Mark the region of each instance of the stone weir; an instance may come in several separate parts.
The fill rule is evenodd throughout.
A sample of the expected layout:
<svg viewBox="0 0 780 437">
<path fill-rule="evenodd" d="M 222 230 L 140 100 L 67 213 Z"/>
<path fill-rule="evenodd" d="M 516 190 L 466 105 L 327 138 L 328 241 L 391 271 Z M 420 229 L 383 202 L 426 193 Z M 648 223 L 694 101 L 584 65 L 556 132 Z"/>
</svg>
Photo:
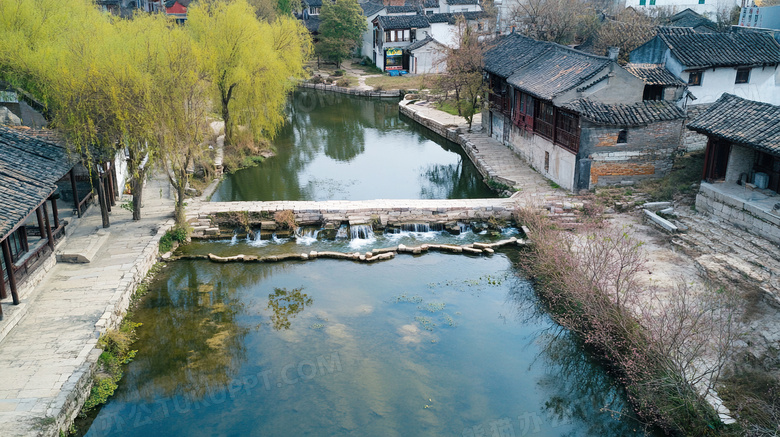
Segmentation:
<svg viewBox="0 0 780 437">
<path fill-rule="evenodd" d="M 342 225 L 371 225 L 374 230 L 413 224 L 424 224 L 454 231 L 460 224 L 487 223 L 495 225 L 512 223 L 512 212 L 520 205 L 515 198 L 497 199 L 385 200 L 350 201 L 280 201 L 258 202 L 196 202 L 187 208 L 187 220 L 193 228 L 192 238 L 208 238 L 231 237 L 237 232 L 256 230 L 282 232 L 292 223 L 298 226 L 316 226 L 328 229 L 337 229 Z"/>
</svg>

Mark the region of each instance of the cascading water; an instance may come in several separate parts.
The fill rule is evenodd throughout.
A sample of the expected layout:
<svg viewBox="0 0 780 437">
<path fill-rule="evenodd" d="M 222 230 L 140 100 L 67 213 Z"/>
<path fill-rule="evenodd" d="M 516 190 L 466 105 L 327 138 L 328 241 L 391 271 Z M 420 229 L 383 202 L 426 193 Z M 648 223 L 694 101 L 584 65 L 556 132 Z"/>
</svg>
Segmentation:
<svg viewBox="0 0 780 437">
<path fill-rule="evenodd" d="M 261 247 L 267 245 L 269 242 L 269 240 L 262 240 L 261 236 L 261 232 L 257 231 L 255 232 L 254 233 L 254 238 L 251 237 L 251 233 L 247 235 L 247 240 L 246 240 L 248 245 L 254 247 Z"/>
<path fill-rule="evenodd" d="M 421 233 L 430 232 L 431 228 L 430 224 L 426 223 L 405 223 L 401 225 L 401 231 Z"/>
<path fill-rule="evenodd" d="M 298 244 L 309 245 L 317 241 L 320 229 L 310 228 L 298 228 L 295 233 L 295 239 Z"/>
<path fill-rule="evenodd" d="M 336 239 L 346 239 L 350 238 L 349 227 L 348 225 L 341 225 L 338 230 L 336 235 Z"/>
<path fill-rule="evenodd" d="M 230 241 L 230 245 L 232 246 L 237 244 L 238 242 L 238 240 L 237 233 L 234 233 Z"/>
<path fill-rule="evenodd" d="M 375 237 L 372 226 L 370 225 L 350 225 L 349 229 L 350 235 L 350 239 L 354 240 L 357 239 L 374 239 Z"/>
<path fill-rule="evenodd" d="M 350 241 L 349 245 L 351 249 L 356 249 L 366 245 L 369 245 L 376 241 L 376 238 L 371 225 L 349 225 L 349 231 Z"/>
</svg>

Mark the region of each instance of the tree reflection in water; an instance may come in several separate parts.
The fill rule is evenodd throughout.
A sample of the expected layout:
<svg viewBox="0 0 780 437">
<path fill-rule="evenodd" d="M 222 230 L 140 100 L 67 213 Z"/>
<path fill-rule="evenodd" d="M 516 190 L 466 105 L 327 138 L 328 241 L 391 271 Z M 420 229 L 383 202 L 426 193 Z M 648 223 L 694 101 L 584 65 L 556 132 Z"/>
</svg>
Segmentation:
<svg viewBox="0 0 780 437">
<path fill-rule="evenodd" d="M 178 263 L 177 268 L 161 272 L 161 277 L 170 273 L 168 279 L 155 281 L 155 292 L 144 301 L 144 307 L 156 307 L 156 311 L 140 311 L 137 320 L 143 323 L 143 329 L 139 330 L 139 341 L 146 344 L 154 344 L 154 348 L 138 356 L 133 364 L 138 370 L 127 376 L 133 379 L 122 386 L 128 388 L 137 388 L 140 398 L 152 399 L 162 396 L 186 395 L 192 400 L 200 399 L 210 391 L 222 388 L 233 378 L 246 356 L 244 341 L 248 329 L 240 325 L 237 320 L 239 314 L 243 312 L 244 305 L 236 295 L 235 285 L 217 275 L 206 273 L 208 280 L 204 282 L 195 263 Z M 151 321 L 142 318 L 156 315 Z"/>
<path fill-rule="evenodd" d="M 547 373 L 540 383 L 548 392 L 553 393 L 544 405 L 544 415 L 554 425 L 578 422 L 576 435 L 581 435 L 598 436 L 655 434 L 655 430 L 645 429 L 625 399 L 624 389 L 607 373 L 601 363 L 596 361 L 577 337 L 561 326 L 554 324 L 532 336 L 540 351 L 534 361 L 540 360 L 546 364 Z M 518 276 L 517 281 L 510 289 L 504 302 L 514 309 L 516 318 L 523 324 L 550 318 L 536 295 L 531 282 Z M 510 256 L 514 264 L 523 252 L 511 252 Z"/>
<path fill-rule="evenodd" d="M 289 329 L 291 325 L 290 318 L 295 318 L 297 314 L 303 311 L 305 307 L 313 305 L 313 299 L 306 294 L 302 292 L 303 288 L 297 288 L 289 291 L 283 288 L 275 288 L 274 293 L 268 294 L 268 304 L 267 309 L 272 309 L 271 321 L 272 325 L 275 330 Z"/>
</svg>

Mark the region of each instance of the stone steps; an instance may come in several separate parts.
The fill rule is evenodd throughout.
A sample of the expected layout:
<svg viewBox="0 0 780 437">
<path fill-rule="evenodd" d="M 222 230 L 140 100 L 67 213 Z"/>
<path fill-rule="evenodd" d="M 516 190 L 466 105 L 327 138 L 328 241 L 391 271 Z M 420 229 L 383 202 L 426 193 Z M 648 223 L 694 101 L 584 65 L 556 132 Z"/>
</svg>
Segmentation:
<svg viewBox="0 0 780 437">
<path fill-rule="evenodd" d="M 698 267 L 704 272 L 713 277 L 725 277 L 736 283 L 746 280 L 754 282 L 780 304 L 780 249 L 768 241 L 713 217 L 686 214 L 679 219 L 691 229 L 686 234 L 677 234 L 675 243 L 693 257 Z"/>
</svg>

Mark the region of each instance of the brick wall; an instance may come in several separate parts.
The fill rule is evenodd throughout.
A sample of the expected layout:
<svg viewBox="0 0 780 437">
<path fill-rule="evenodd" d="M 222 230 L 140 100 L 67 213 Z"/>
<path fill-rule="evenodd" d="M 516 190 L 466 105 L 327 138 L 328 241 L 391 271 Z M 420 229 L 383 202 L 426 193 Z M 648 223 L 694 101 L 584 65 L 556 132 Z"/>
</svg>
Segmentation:
<svg viewBox="0 0 780 437">
<path fill-rule="evenodd" d="M 580 158 L 590 162 L 589 189 L 597 186 L 634 183 L 644 179 L 662 177 L 671 170 L 675 153 L 679 148 L 682 126 L 682 119 L 655 123 L 645 126 L 632 127 L 618 126 L 602 126 L 583 121 L 582 126 Z M 618 143 L 619 134 L 623 129 L 627 133 L 625 142 Z"/>
</svg>

